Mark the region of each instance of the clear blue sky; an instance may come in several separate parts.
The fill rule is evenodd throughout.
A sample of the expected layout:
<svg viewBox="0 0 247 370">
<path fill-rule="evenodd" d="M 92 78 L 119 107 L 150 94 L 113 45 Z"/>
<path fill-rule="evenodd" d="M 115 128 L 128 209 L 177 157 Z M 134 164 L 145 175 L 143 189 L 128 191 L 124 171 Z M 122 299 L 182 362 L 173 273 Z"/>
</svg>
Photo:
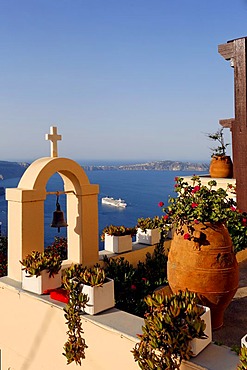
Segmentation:
<svg viewBox="0 0 247 370">
<path fill-rule="evenodd" d="M 49 155 L 49 143 L 43 139 L 51 125 L 55 125 L 64 138 L 59 144 L 59 155 L 77 160 L 122 160 L 127 162 L 131 160 L 188 160 L 205 161 L 210 159 L 210 143 L 203 133 L 216 131 L 219 127 L 218 119 L 234 117 L 233 96 L 233 69 L 218 53 L 218 45 L 235 38 L 247 36 L 247 1 L 240 0 L 31 0 L 0 0 L 0 119 L 1 125 L 0 160 L 31 160 Z M 226 139 L 231 136 L 226 131 Z"/>
</svg>

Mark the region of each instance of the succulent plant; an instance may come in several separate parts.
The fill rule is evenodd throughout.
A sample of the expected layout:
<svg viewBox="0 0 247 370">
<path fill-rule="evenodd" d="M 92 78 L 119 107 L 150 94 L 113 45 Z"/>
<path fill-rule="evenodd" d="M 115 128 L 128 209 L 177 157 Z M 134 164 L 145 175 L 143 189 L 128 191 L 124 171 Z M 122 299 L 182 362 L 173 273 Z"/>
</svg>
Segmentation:
<svg viewBox="0 0 247 370">
<path fill-rule="evenodd" d="M 239 355 L 240 362 L 237 368 L 237 370 L 246 370 L 247 368 L 247 347 L 243 346 L 240 350 Z"/>
<path fill-rule="evenodd" d="M 62 264 L 62 260 L 60 256 L 56 253 L 50 250 L 48 251 L 41 252 L 37 251 L 33 251 L 28 255 L 21 261 L 20 262 L 23 266 L 22 270 L 24 270 L 31 276 L 36 276 L 36 277 L 40 276 L 42 271 L 46 269 L 50 277 L 58 273 L 61 268 Z"/>
<path fill-rule="evenodd" d="M 103 284 L 106 280 L 106 275 L 104 269 L 102 268 L 98 265 L 96 265 L 90 268 L 84 267 L 83 265 L 79 264 L 72 264 L 69 268 L 65 270 L 64 282 L 73 279 L 77 281 L 79 283 L 92 286 L 102 286 Z"/>
<path fill-rule="evenodd" d="M 154 229 L 158 228 L 162 226 L 162 222 L 160 218 L 157 216 L 156 216 L 152 218 L 149 217 L 145 218 L 138 218 L 137 223 L 137 228 L 139 228 L 143 231 L 145 232 L 148 229 Z"/>
<path fill-rule="evenodd" d="M 67 358 L 67 365 L 75 361 L 76 365 L 81 365 L 82 360 L 85 359 L 85 351 L 88 347 L 85 340 L 82 336 L 84 333 L 81 320 L 80 314 L 83 309 L 88 301 L 87 295 L 82 293 L 80 287 L 80 283 L 74 279 L 71 279 L 71 274 L 67 272 L 70 269 L 66 269 L 65 271 L 64 288 L 68 291 L 69 295 L 69 301 L 64 310 L 64 314 L 68 328 L 67 334 L 68 338 L 64 346 L 64 351 L 63 355 Z"/>
<path fill-rule="evenodd" d="M 120 236 L 129 235 L 133 236 L 135 235 L 137 231 L 135 227 L 126 227 L 122 225 L 120 226 L 111 225 L 107 226 L 103 229 L 101 237 L 101 241 L 105 239 L 105 234 L 116 236 Z"/>
<path fill-rule="evenodd" d="M 66 321 L 68 327 L 67 336 L 68 334 L 68 339 L 64 346 L 64 355 L 67 359 L 67 364 L 71 364 L 74 360 L 77 365 L 81 365 L 81 361 L 85 358 L 85 350 L 87 347 L 85 340 L 82 336 L 83 332 L 81 321 L 80 314 L 84 309 L 88 301 L 88 295 L 81 292 L 81 284 L 93 286 L 102 286 L 106 279 L 105 271 L 97 264 L 90 268 L 85 267 L 81 264 L 73 264 L 65 270 L 63 281 L 64 286 L 69 294 L 69 301 L 67 305 L 64 309 Z"/>
<path fill-rule="evenodd" d="M 179 369 L 182 359 L 188 360 L 192 354 L 190 343 L 193 338 L 206 338 L 204 331 L 206 326 L 204 321 L 200 318 L 204 308 L 198 305 L 199 300 L 195 293 L 187 291 L 181 292 L 168 296 L 161 293 L 155 293 L 151 296 L 147 296 L 145 299 L 149 309 L 145 316 L 144 325 L 142 328 L 143 334 L 139 335 L 140 341 L 135 347 L 132 352 L 140 368 L 144 370 L 158 370 L 167 369 L 172 370 Z"/>
</svg>

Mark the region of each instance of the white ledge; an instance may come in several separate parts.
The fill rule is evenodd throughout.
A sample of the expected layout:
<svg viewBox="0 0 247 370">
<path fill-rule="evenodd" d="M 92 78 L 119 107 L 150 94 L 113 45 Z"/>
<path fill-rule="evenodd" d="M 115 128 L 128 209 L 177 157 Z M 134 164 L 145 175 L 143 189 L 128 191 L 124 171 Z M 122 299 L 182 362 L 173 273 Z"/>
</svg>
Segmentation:
<svg viewBox="0 0 247 370">
<path fill-rule="evenodd" d="M 86 314 L 82 315 L 82 319 L 85 323 L 89 322 L 95 326 L 93 327 L 99 327 L 105 332 L 107 332 L 130 341 L 132 349 L 138 340 L 136 334 L 142 333 L 141 328 L 143 324 L 143 319 L 120 310 L 113 308 L 95 316 L 91 316 Z M 198 356 L 182 363 L 181 370 L 193 369 L 204 370 L 236 370 L 237 365 L 239 362 L 238 356 L 227 347 L 223 346 L 218 346 L 210 343 Z M 31 298 L 49 305 L 56 309 L 62 310 L 65 304 L 51 299 L 47 296 L 43 295 L 39 296 L 25 291 L 21 289 L 21 284 L 7 277 L 0 278 L 0 289 L 5 289 L 17 294 L 18 296 L 27 295 Z M 108 370 L 113 368 L 111 366 L 108 369 L 107 358 L 101 360 L 107 365 L 101 369 Z M 133 360 L 133 368 L 138 368 L 138 366 Z M 121 356 L 126 357 L 123 352 Z M 2 302 L 2 304 L 7 304 L 7 302 Z M 129 357 L 129 352 L 125 354 Z M 64 327 L 64 331 L 66 331 L 66 327 Z M 96 352 L 94 356 L 98 356 Z"/>
</svg>

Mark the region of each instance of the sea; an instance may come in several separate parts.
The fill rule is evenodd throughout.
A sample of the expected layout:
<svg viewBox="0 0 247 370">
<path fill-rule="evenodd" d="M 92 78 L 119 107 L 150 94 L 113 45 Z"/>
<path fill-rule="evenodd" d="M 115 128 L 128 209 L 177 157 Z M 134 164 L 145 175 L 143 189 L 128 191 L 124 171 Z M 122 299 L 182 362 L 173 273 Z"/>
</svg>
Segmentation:
<svg viewBox="0 0 247 370">
<path fill-rule="evenodd" d="M 99 240 L 99 250 L 103 249 L 103 245 L 99 238 L 104 227 L 111 224 L 118 225 L 124 225 L 127 227 L 131 227 L 135 226 L 139 217 L 151 217 L 162 215 L 162 210 L 157 204 L 162 201 L 166 206 L 168 201 L 168 196 L 174 196 L 174 178 L 177 176 L 191 176 L 197 172 L 193 171 L 177 171 L 131 170 L 100 170 L 96 171 L 85 171 L 91 184 L 98 184 L 100 191 L 98 198 Z M 56 228 L 50 227 L 56 206 L 56 195 L 47 195 L 44 205 L 44 224 L 45 236 L 44 245 L 45 247 L 52 244 L 56 236 L 66 237 L 66 228 L 61 228 L 59 234 Z M 0 233 L 7 236 L 7 219 L 8 211 L 7 202 L 3 194 L 0 198 Z M 46 187 L 47 192 L 63 191 L 63 182 L 59 174 L 55 173 L 49 180 Z M 107 205 L 101 203 L 102 197 L 122 198 L 127 204 L 127 208 L 119 208 Z M 21 178 L 12 178 L 0 181 L 0 186 L 7 188 L 16 188 Z M 60 195 L 59 200 L 60 206 L 66 217 L 66 195 Z"/>
</svg>

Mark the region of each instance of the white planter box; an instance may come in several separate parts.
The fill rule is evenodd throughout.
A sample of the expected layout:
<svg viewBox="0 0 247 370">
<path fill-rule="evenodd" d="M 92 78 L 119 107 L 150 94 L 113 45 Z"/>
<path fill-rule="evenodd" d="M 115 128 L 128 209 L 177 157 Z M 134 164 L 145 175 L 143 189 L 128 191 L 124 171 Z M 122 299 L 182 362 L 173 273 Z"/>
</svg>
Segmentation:
<svg viewBox="0 0 247 370">
<path fill-rule="evenodd" d="M 47 291 L 53 289 L 55 289 L 61 286 L 61 270 L 56 274 L 52 277 L 49 277 L 49 273 L 45 270 L 41 272 L 41 275 L 37 277 L 36 276 L 32 276 L 28 275 L 23 269 L 22 274 L 22 289 L 35 293 L 40 295 L 45 293 Z"/>
<path fill-rule="evenodd" d="M 207 338 L 205 339 L 194 338 L 191 342 L 191 346 L 193 354 L 193 357 L 197 356 L 207 345 L 211 343 L 212 339 L 211 317 L 211 315 L 210 308 L 203 306 L 205 310 L 201 317 L 205 322 L 206 324 L 206 328 L 204 332 L 207 336 Z"/>
<path fill-rule="evenodd" d="M 160 232 L 158 228 L 154 229 L 146 229 L 146 232 L 139 228 L 138 227 L 136 238 L 137 243 L 152 245 L 157 244 L 160 242 L 160 238 L 161 236 Z"/>
<path fill-rule="evenodd" d="M 131 235 L 117 236 L 116 236 L 105 234 L 105 250 L 110 251 L 114 253 L 121 253 L 129 251 L 133 250 L 132 249 L 132 239 Z"/>
<path fill-rule="evenodd" d="M 247 347 L 247 335 L 245 335 L 245 336 L 241 338 L 241 347 L 245 347 L 243 346 Z"/>
<path fill-rule="evenodd" d="M 111 308 L 115 306 L 114 291 L 114 280 L 110 279 L 106 279 L 109 280 L 101 286 L 94 286 L 92 287 L 88 285 L 81 284 L 81 292 L 88 295 L 89 300 L 84 310 L 87 314 L 94 315 L 107 309 Z"/>
</svg>

